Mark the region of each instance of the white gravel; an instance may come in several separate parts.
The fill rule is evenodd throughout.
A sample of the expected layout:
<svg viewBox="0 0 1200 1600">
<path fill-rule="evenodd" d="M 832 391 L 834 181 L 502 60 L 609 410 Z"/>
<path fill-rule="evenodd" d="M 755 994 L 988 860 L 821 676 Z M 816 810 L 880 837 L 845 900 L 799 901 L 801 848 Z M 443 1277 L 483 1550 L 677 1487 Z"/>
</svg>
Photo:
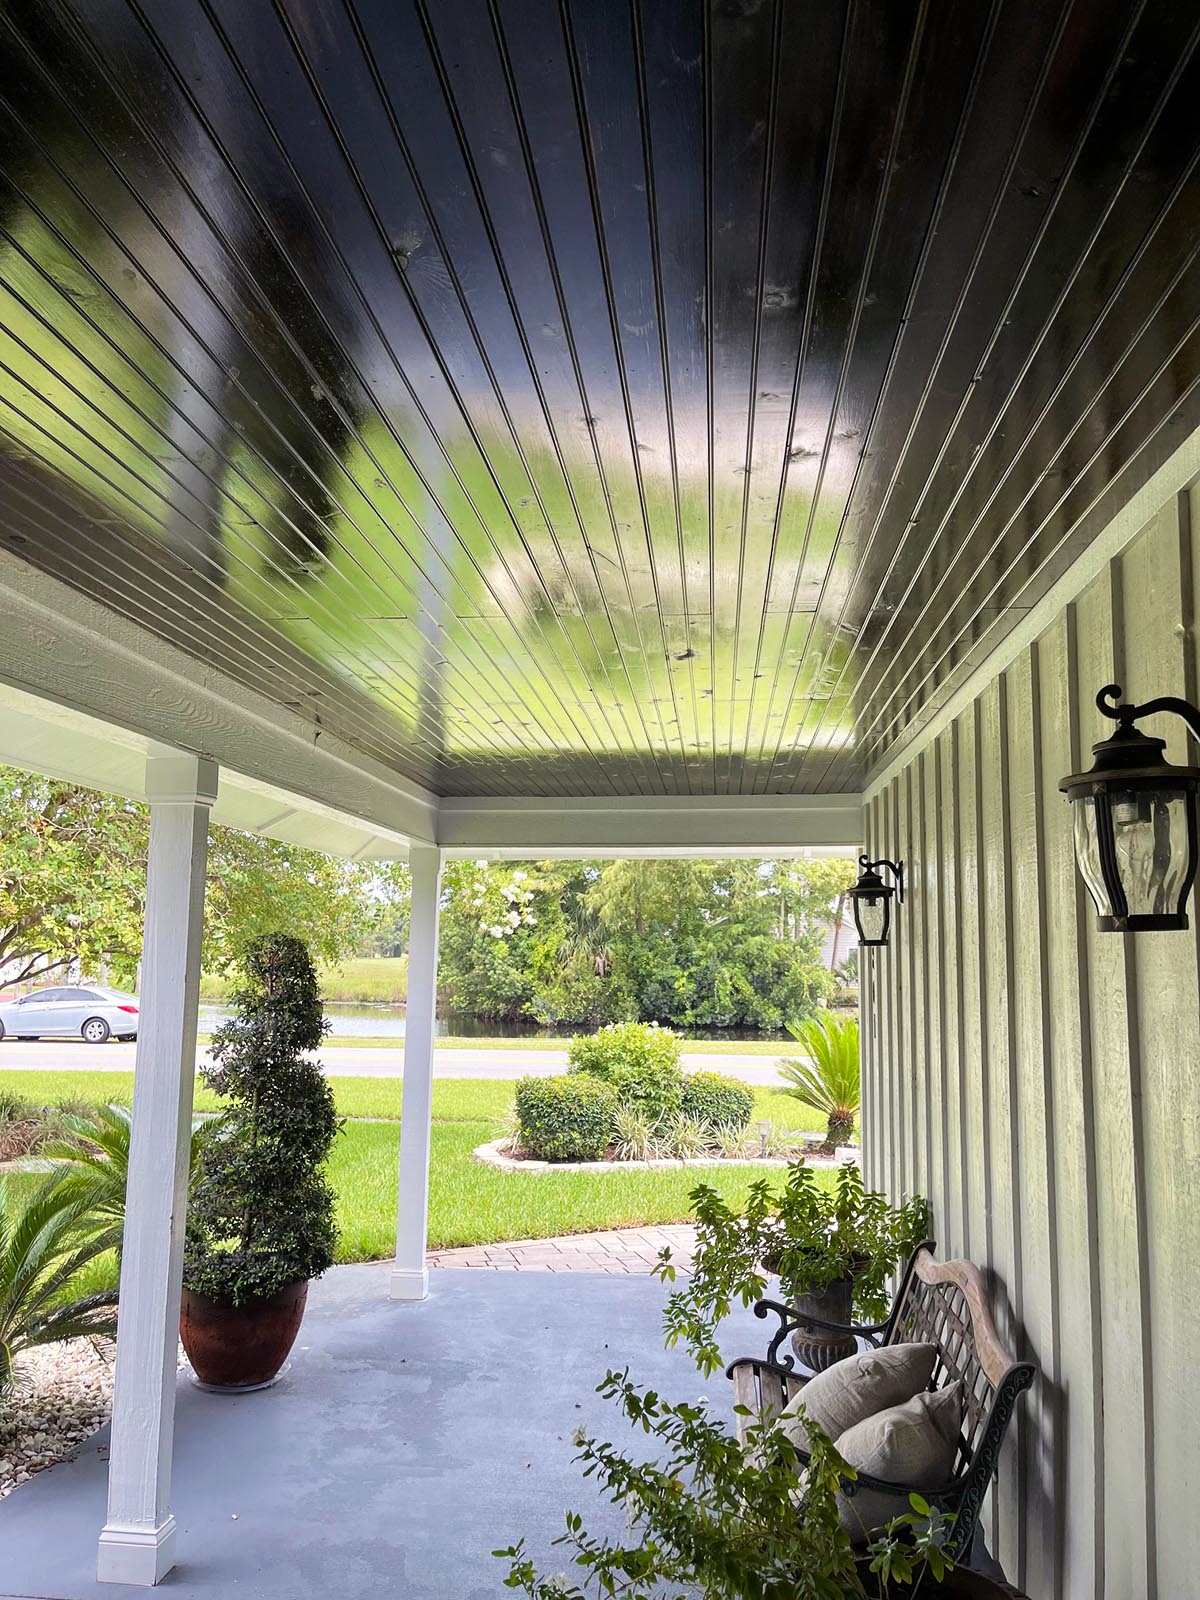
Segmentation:
<svg viewBox="0 0 1200 1600">
<path fill-rule="evenodd" d="M 0 1403 L 0 1499 L 41 1470 L 71 1456 L 79 1445 L 107 1421 L 111 1400 L 115 1342 L 102 1339 L 78 1339 L 26 1351 L 17 1361 L 18 1381 Z"/>
</svg>

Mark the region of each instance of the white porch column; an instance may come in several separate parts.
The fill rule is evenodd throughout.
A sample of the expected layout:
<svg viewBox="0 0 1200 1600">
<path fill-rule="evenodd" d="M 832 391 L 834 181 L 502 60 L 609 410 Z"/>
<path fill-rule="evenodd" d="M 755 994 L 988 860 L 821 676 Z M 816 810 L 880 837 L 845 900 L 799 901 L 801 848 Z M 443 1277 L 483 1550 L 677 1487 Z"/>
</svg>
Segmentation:
<svg viewBox="0 0 1200 1600">
<path fill-rule="evenodd" d="M 438 959 L 438 911 L 442 854 L 437 846 L 414 844 L 409 848 L 412 884 L 400 1150 L 396 1259 L 390 1282 L 391 1299 L 422 1300 L 428 1293 L 426 1255 L 434 1032 Z"/>
<path fill-rule="evenodd" d="M 99 1540 L 98 1580 L 155 1585 L 175 1564 L 175 1526 L 170 1497 L 179 1318 L 193 1092 L 209 811 L 217 793 L 217 764 L 194 756 L 163 755 L 147 761 L 147 788 L 151 812 L 140 1017 L 136 1057 L 130 1164 L 122 1257 L 107 1519 Z"/>
</svg>

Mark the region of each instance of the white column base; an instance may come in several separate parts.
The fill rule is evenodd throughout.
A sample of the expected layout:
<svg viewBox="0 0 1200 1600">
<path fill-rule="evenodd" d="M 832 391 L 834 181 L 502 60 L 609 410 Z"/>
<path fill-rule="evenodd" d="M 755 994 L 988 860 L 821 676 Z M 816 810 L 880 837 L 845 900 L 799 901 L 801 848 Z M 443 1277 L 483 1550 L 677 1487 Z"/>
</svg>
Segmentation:
<svg viewBox="0 0 1200 1600">
<path fill-rule="evenodd" d="M 175 1565 L 176 1523 L 172 1514 L 159 1527 L 153 1528 L 107 1524 L 100 1534 L 97 1567 L 97 1581 L 146 1586 L 157 1585 Z"/>
<path fill-rule="evenodd" d="M 396 1267 L 392 1270 L 389 1287 L 389 1298 L 394 1300 L 419 1301 L 428 1297 L 429 1275 L 427 1268 L 415 1269 L 405 1269 Z"/>
</svg>

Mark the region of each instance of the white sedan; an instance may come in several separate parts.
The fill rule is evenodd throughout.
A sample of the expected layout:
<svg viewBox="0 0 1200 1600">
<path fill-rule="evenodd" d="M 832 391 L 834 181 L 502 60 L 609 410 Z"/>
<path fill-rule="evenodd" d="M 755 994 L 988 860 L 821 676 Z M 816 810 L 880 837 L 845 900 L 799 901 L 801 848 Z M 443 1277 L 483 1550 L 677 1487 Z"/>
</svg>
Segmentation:
<svg viewBox="0 0 1200 1600">
<path fill-rule="evenodd" d="M 10 1036 L 21 1039 L 73 1037 L 101 1045 L 111 1037 L 124 1040 L 136 1038 L 138 1029 L 138 1002 L 135 996 L 105 986 L 50 988 L 34 991 L 18 999 L 0 1004 L 0 1040 Z"/>
</svg>

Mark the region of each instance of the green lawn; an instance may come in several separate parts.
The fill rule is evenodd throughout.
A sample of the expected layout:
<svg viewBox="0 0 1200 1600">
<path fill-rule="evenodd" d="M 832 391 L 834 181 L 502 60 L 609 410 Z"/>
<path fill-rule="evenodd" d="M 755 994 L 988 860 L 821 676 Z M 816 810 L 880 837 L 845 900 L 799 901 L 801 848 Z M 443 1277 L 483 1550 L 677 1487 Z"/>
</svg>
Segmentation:
<svg viewBox="0 0 1200 1600">
<path fill-rule="evenodd" d="M 687 1220 L 689 1192 L 701 1181 L 712 1184 L 731 1199 L 741 1198 L 761 1169 L 739 1167 L 646 1171 L 505 1173 L 471 1160 L 472 1149 L 497 1136 L 504 1113 L 511 1107 L 515 1085 L 511 1080 L 434 1080 L 429 1233 L 431 1248 L 497 1242 L 613 1227 Z M 389 1257 L 394 1245 L 397 1196 L 398 1123 L 401 1081 L 350 1076 L 330 1078 L 338 1108 L 349 1119 L 331 1157 L 330 1176 L 338 1199 L 339 1261 Z M 0 1072 L 0 1093 L 11 1092 L 37 1103 L 131 1101 L 133 1076 L 131 1072 L 9 1072 Z M 820 1128 L 820 1115 L 778 1089 L 756 1089 L 755 1115 L 788 1130 Z M 196 1109 L 213 1110 L 220 1102 L 198 1081 Z"/>
<path fill-rule="evenodd" d="M 434 1124 L 431 1157 L 429 1243 L 434 1248 L 543 1237 L 604 1228 L 684 1221 L 689 1217 L 688 1195 L 699 1181 L 711 1184 L 732 1200 L 741 1199 L 760 1169 L 743 1167 L 590 1173 L 504 1173 L 472 1161 L 470 1151 L 493 1135 L 488 1123 L 451 1122 Z M 351 1261 L 391 1256 L 394 1247 L 396 1194 L 396 1133 L 386 1124 L 349 1124 L 331 1159 L 331 1178 L 338 1196 L 339 1260 Z"/>
<path fill-rule="evenodd" d="M 800 1048 L 792 1041 L 697 1039 L 681 1038 L 680 1043 L 683 1054 L 724 1055 L 748 1055 L 774 1058 L 797 1054 Z M 571 1041 L 566 1037 L 535 1036 L 480 1038 L 465 1036 L 443 1036 L 435 1039 L 435 1049 L 527 1050 L 536 1051 L 556 1050 L 565 1051 Z M 372 1047 L 397 1046 L 397 1039 L 372 1038 L 368 1040 L 342 1039 L 336 1041 L 337 1045 L 365 1043 Z M 719 1070 L 719 1062 L 713 1065 Z"/>
<path fill-rule="evenodd" d="M 435 1038 L 435 1049 L 474 1050 L 520 1050 L 524 1052 L 566 1051 L 570 1038 L 533 1035 L 514 1037 L 447 1036 Z M 682 1039 L 681 1044 L 684 1053 L 718 1056 L 736 1054 L 774 1058 L 798 1054 L 798 1046 L 788 1041 L 741 1040 L 735 1041 Z M 340 1048 L 389 1049 L 399 1051 L 402 1047 L 402 1036 L 340 1036 L 327 1042 Z M 202 1044 L 208 1044 L 212 1035 L 202 1032 L 197 1039 Z"/>
<path fill-rule="evenodd" d="M 407 956 L 391 958 L 352 958 L 333 968 L 322 966 L 318 968 L 323 997 L 330 1002 L 371 1004 L 404 1002 L 407 991 Z M 201 1000 L 219 1002 L 227 999 L 236 982 L 234 978 L 203 974 L 201 982 Z"/>
<path fill-rule="evenodd" d="M 0 1094 L 11 1094 L 39 1105 L 56 1105 L 68 1100 L 91 1105 L 110 1102 L 129 1104 L 132 1099 L 133 1075 L 131 1071 L 98 1072 L 65 1070 L 56 1072 L 0 1071 Z M 441 1077 L 433 1082 L 433 1114 L 435 1121 L 498 1122 L 513 1102 L 516 1080 L 483 1080 Z M 402 1079 L 330 1075 L 330 1081 L 340 1113 L 347 1118 L 399 1120 L 402 1095 Z M 769 1119 L 782 1127 L 815 1130 L 823 1126 L 820 1114 L 780 1089 L 756 1087 L 755 1117 Z M 194 1102 L 198 1112 L 218 1109 L 220 1100 L 197 1077 Z"/>
</svg>

